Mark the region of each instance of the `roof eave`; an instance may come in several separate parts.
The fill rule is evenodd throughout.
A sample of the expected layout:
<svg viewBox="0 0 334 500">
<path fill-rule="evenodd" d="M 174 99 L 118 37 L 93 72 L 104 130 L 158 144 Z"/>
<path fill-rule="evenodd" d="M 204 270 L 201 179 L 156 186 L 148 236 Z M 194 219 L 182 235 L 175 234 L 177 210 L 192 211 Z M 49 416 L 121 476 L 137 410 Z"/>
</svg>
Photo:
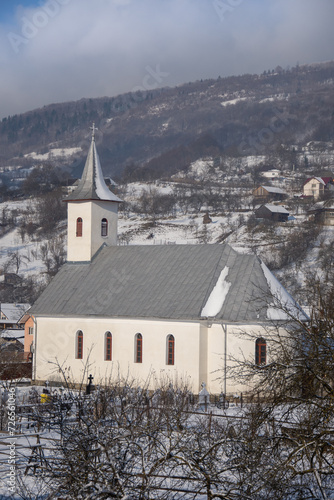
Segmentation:
<svg viewBox="0 0 334 500">
<path fill-rule="evenodd" d="M 67 198 L 62 200 L 64 202 L 77 202 L 96 201 L 105 201 L 115 203 L 123 203 L 124 201 L 125 200 L 118 199 L 114 200 L 108 199 L 103 199 L 96 197 L 97 198 L 90 197 L 92 198 L 76 198 L 72 199 Z"/>
</svg>

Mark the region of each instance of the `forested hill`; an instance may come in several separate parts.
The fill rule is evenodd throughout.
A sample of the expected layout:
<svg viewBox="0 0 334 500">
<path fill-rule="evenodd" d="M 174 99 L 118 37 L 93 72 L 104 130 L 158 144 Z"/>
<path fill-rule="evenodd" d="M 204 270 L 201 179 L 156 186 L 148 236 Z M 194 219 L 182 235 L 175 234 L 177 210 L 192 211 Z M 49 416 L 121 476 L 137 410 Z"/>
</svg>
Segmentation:
<svg viewBox="0 0 334 500">
<path fill-rule="evenodd" d="M 140 172 L 149 179 L 185 168 L 193 161 L 206 155 L 218 155 L 241 156 L 255 154 L 271 154 L 280 145 L 300 147 L 311 141 L 331 142 L 334 138 L 334 61 L 325 63 L 283 69 L 279 67 L 259 75 L 246 75 L 193 82 L 176 87 L 133 92 L 113 97 L 108 97 L 49 105 L 33 111 L 3 119 L 0 124 L 0 167 L 13 166 L 31 166 L 34 159 L 23 156 L 29 153 L 48 153 L 51 149 L 81 147 L 68 161 L 68 166 L 82 166 L 90 140 L 89 128 L 94 121 L 99 130 L 95 135 L 105 174 L 118 177 L 125 171 L 133 175 L 140 168 Z"/>
</svg>

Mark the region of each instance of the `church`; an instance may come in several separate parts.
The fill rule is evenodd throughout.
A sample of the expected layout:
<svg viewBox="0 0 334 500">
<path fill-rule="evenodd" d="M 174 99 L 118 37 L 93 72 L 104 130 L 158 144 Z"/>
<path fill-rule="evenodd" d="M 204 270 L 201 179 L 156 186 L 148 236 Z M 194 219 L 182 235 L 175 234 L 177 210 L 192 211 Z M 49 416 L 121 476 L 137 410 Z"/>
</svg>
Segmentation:
<svg viewBox="0 0 334 500">
<path fill-rule="evenodd" d="M 194 393 L 199 393 L 203 381 L 211 394 L 245 392 L 250 388 L 228 377 L 228 369 L 233 359 L 242 356 L 256 364 L 266 364 L 270 359 L 270 343 L 266 341 L 266 332 L 273 320 L 283 323 L 286 318 L 276 303 L 278 297 L 290 309 L 300 311 L 298 305 L 256 255 L 239 254 L 227 244 L 169 245 L 137 245 L 117 246 L 117 229 L 118 207 L 122 200 L 109 190 L 104 181 L 93 130 L 92 140 L 81 179 L 76 189 L 65 199 L 68 209 L 68 248 L 67 261 L 29 311 L 34 320 L 33 335 L 33 378 L 36 382 L 61 381 L 64 375 L 77 384 L 86 384 L 88 375 L 92 374 L 95 384 L 102 384 L 119 377 L 153 389 L 165 381 L 186 383 Z M 240 332 L 250 333 L 248 338 L 241 336 Z"/>
</svg>

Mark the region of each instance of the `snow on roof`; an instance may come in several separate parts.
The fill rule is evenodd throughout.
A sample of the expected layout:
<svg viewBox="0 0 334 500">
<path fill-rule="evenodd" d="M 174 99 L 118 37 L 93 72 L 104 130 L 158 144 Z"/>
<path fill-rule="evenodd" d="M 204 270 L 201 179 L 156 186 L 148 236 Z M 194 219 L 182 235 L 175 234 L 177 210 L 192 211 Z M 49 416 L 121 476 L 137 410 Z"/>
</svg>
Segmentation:
<svg viewBox="0 0 334 500">
<path fill-rule="evenodd" d="M 314 179 L 315 179 L 324 185 L 326 184 L 326 183 L 323 178 L 319 177 L 315 177 Z"/>
<path fill-rule="evenodd" d="M 300 320 L 305 320 L 309 319 L 305 312 L 300 307 L 297 303 L 270 271 L 266 265 L 261 261 L 261 266 L 269 287 L 272 296 L 272 300 L 269 304 L 267 310 L 267 316 L 269 320 L 286 320 L 290 318 L 294 318 Z"/>
<path fill-rule="evenodd" d="M 319 182 L 320 184 L 327 185 L 333 179 L 330 177 L 319 177 L 315 176 L 307 179 L 306 180 L 304 184 L 304 185 L 313 180 L 315 180 Z"/>
<path fill-rule="evenodd" d="M 221 272 L 216 284 L 211 293 L 204 307 L 201 312 L 201 317 L 215 317 L 219 313 L 223 306 L 226 297 L 230 288 L 231 283 L 225 280 L 229 271 L 229 269 L 226 265 Z"/>
<path fill-rule="evenodd" d="M 284 207 L 275 205 L 267 204 L 265 205 L 263 205 L 267 208 L 272 212 L 274 213 L 278 213 L 289 214 L 289 213 Z"/>
<path fill-rule="evenodd" d="M 282 194 L 286 194 L 283 190 L 277 187 L 269 186 L 261 186 L 261 187 L 269 192 L 273 193 Z"/>
<path fill-rule="evenodd" d="M 334 206 L 334 199 L 329 199 L 327 200 L 318 202 L 313 205 L 308 211 L 310 213 L 321 210 L 333 210 Z"/>
<path fill-rule="evenodd" d="M 323 208 L 328 209 L 333 209 L 334 207 L 334 199 L 328 199 L 330 200 L 326 200 L 323 205 Z"/>
<path fill-rule="evenodd" d="M 6 329 L 1 332 L 0 337 L 4 339 L 15 339 L 19 341 L 24 344 L 24 339 L 25 333 L 23 329 Z"/>
<path fill-rule="evenodd" d="M 262 175 L 269 174 L 274 174 L 278 173 L 279 175 L 280 171 L 279 169 L 272 169 L 270 170 L 269 170 L 261 172 Z"/>
<path fill-rule="evenodd" d="M 11 303 L 1 303 L 0 307 L 1 311 L 6 317 L 7 318 L 7 322 L 18 322 L 20 319 L 30 307 L 30 304 L 22 303 L 15 304 Z"/>
<path fill-rule="evenodd" d="M 318 202 L 311 206 L 311 207 L 308 211 L 310 212 L 316 210 L 320 210 L 324 208 L 324 201 L 320 201 L 322 202 Z"/>
</svg>

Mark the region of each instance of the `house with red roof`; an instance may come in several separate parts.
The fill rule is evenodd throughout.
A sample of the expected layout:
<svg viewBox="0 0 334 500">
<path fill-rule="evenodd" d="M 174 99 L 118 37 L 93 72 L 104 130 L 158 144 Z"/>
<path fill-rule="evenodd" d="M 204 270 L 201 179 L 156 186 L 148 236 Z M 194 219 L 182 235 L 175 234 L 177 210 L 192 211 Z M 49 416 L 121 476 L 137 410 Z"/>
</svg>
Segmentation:
<svg viewBox="0 0 334 500">
<path fill-rule="evenodd" d="M 334 182 L 332 177 L 311 177 L 306 180 L 303 187 L 303 192 L 304 196 L 311 197 L 315 199 L 322 197 L 327 189 L 331 189 L 334 190 Z"/>
</svg>

